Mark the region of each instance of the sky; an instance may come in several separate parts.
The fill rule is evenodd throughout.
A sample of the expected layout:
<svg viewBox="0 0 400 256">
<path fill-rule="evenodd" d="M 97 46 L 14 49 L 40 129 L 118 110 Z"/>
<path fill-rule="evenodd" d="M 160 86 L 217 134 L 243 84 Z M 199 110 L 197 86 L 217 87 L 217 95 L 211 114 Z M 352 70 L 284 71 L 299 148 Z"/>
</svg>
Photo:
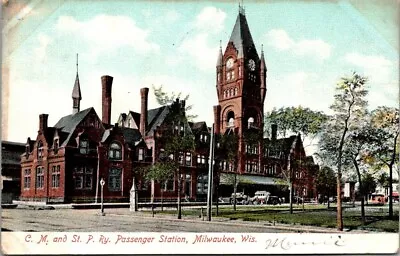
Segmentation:
<svg viewBox="0 0 400 256">
<path fill-rule="evenodd" d="M 166 92 L 180 92 L 191 95 L 188 103 L 193 105 L 192 113 L 198 115 L 197 121 L 206 121 L 210 127 L 213 121 L 213 106 L 218 103 L 215 84 L 216 78 L 215 68 L 220 44 L 225 49 L 238 14 L 238 1 L 37 1 L 33 0 L 13 16 L 2 30 L 7 35 L 3 40 L 3 73 L 6 66 L 8 86 L 7 108 L 3 108 L 3 140 L 25 142 L 27 137 L 36 138 L 40 113 L 49 114 L 49 125 L 53 126 L 61 117 L 72 113 L 72 100 L 71 96 L 76 74 L 76 54 L 79 54 L 79 75 L 82 94 L 81 110 L 93 107 L 101 118 L 101 76 L 109 75 L 114 77 L 112 92 L 112 123 L 116 123 L 120 114 L 130 110 L 140 112 L 140 88 L 149 87 L 149 109 L 158 107 L 151 87 L 162 85 Z M 399 92 L 396 1 L 359 1 L 243 1 L 246 17 L 258 52 L 263 48 L 267 65 L 267 91 L 264 112 L 277 108 L 299 105 L 328 113 L 333 100 L 335 85 L 339 79 L 355 71 L 368 77 L 368 98 L 370 110 L 382 105 L 397 107 Z"/>
</svg>

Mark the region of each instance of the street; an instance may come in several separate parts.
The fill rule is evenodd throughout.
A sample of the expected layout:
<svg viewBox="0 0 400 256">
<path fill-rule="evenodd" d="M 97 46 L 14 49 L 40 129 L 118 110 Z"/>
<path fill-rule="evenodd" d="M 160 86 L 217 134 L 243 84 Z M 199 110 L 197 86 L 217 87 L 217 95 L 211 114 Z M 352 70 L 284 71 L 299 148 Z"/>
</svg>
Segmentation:
<svg viewBox="0 0 400 256">
<path fill-rule="evenodd" d="M 69 209 L 39 210 L 16 208 L 18 209 L 2 209 L 2 231 L 22 231 L 26 232 L 41 231 L 48 231 L 63 232 L 67 231 L 88 232 L 94 231 L 103 232 L 245 232 L 266 233 L 289 232 L 284 229 L 280 230 L 259 224 L 243 223 L 237 223 L 217 221 L 207 222 L 195 217 L 183 216 L 183 220 L 177 220 L 175 216 L 168 216 L 157 214 L 153 218 L 150 213 L 145 213 L 141 212 L 135 213 L 131 213 L 128 208 L 105 209 L 106 216 L 101 216 L 98 209 L 82 210 Z"/>
</svg>

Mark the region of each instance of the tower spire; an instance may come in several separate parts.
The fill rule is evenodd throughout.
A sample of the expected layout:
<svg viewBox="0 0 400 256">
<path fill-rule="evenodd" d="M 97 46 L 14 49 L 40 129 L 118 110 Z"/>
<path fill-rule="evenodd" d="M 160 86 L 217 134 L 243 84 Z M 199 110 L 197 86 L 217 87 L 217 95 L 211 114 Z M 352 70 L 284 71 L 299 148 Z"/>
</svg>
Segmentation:
<svg viewBox="0 0 400 256">
<path fill-rule="evenodd" d="M 222 61 L 223 57 L 222 50 L 222 42 L 220 39 L 220 45 L 219 54 L 217 62 L 217 65 L 215 66 L 219 67 L 222 66 Z"/>
<path fill-rule="evenodd" d="M 76 65 L 77 75 L 78 73 L 78 52 L 76 55 Z"/>
<path fill-rule="evenodd" d="M 76 68 L 77 70 L 76 77 L 72 93 L 73 105 L 73 114 L 78 113 L 80 110 L 80 102 L 82 98 L 81 94 L 79 77 L 78 72 L 78 54 L 77 52 L 76 59 Z"/>
</svg>

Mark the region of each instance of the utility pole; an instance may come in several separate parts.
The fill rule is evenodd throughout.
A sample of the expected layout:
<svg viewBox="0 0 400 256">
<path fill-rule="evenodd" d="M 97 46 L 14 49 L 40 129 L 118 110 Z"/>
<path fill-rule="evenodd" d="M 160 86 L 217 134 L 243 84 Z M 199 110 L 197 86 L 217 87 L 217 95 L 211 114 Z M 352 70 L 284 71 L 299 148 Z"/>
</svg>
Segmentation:
<svg viewBox="0 0 400 256">
<path fill-rule="evenodd" d="M 208 221 L 211 221 L 212 209 L 212 193 L 213 179 L 214 159 L 214 150 L 215 142 L 214 129 L 214 125 L 213 123 L 211 131 L 210 146 L 209 165 L 208 180 L 208 184 L 207 203 L 207 217 Z"/>
</svg>

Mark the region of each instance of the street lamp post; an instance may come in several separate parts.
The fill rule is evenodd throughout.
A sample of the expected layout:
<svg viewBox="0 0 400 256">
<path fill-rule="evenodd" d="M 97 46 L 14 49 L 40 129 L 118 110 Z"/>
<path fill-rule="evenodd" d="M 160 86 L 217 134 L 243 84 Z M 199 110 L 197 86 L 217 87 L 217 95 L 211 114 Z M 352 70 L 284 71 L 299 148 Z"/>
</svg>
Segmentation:
<svg viewBox="0 0 400 256">
<path fill-rule="evenodd" d="M 210 145 L 209 168 L 208 177 L 208 184 L 207 203 L 207 217 L 208 221 L 211 221 L 212 209 L 212 195 L 213 177 L 214 157 L 214 124 L 213 124 L 211 132 Z"/>
<path fill-rule="evenodd" d="M 104 199 L 103 192 L 103 188 L 105 184 L 105 182 L 103 178 L 100 180 L 101 190 L 101 215 L 104 216 L 105 216 L 104 210 L 103 197 Z"/>
</svg>

